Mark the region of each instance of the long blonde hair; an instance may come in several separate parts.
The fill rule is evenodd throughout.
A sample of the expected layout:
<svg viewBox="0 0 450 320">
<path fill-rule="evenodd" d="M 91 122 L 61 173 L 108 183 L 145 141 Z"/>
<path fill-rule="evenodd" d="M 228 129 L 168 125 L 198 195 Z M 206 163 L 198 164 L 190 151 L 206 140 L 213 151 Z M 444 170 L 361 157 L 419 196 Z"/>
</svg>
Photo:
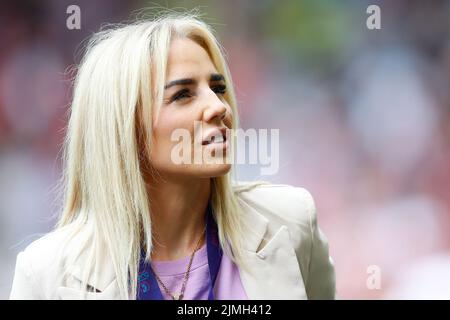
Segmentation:
<svg viewBox="0 0 450 320">
<path fill-rule="evenodd" d="M 121 299 L 132 299 L 136 298 L 138 265 L 141 248 L 145 248 L 149 260 L 152 246 L 151 219 L 147 190 L 143 177 L 142 157 L 148 157 L 151 147 L 152 118 L 153 106 L 161 105 L 170 40 L 175 36 L 190 38 L 202 45 L 208 52 L 218 72 L 224 75 L 228 89 L 225 97 L 233 112 L 233 128 L 238 128 L 238 115 L 231 77 L 222 50 L 211 29 L 193 14 L 166 14 L 156 19 L 144 20 L 98 32 L 90 40 L 76 76 L 70 118 L 63 150 L 64 166 L 63 182 L 64 190 L 64 207 L 56 228 L 76 226 L 79 231 L 88 221 L 92 227 L 91 256 L 96 257 L 102 242 L 106 244 L 116 275 Z M 245 267 L 242 255 L 245 226 L 240 214 L 241 210 L 232 182 L 232 171 L 224 176 L 212 178 L 211 199 L 218 227 L 220 244 L 227 255 L 237 264 Z M 86 274 L 94 272 L 95 258 L 85 267 Z M 146 149 L 139 148 L 142 139 Z"/>
</svg>

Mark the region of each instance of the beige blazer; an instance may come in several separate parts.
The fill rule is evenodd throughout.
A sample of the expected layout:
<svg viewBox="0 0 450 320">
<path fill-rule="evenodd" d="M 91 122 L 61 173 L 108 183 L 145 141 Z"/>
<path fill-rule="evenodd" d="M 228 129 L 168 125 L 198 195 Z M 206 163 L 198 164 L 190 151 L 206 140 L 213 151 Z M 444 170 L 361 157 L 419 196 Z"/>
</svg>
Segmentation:
<svg viewBox="0 0 450 320">
<path fill-rule="evenodd" d="M 239 199 L 244 209 L 244 215 L 251 223 L 255 232 L 249 234 L 247 243 L 244 250 L 251 269 L 247 271 L 240 269 L 241 281 L 249 299 L 335 299 L 335 275 L 333 262 L 329 255 L 327 240 L 318 227 L 314 202 L 312 197 L 307 190 L 290 186 L 266 184 L 240 193 Z M 35 241 L 18 255 L 10 299 L 80 299 L 81 267 L 88 257 L 82 254 L 75 258 L 73 263 L 62 267 L 54 262 L 55 255 L 60 254 L 59 247 L 67 237 L 68 231 L 63 229 L 51 233 Z M 105 255 L 100 262 L 100 276 L 96 279 L 90 279 L 88 285 L 96 288 L 96 292 L 88 292 L 87 299 L 119 299 L 119 293 L 112 264 Z M 65 274 L 66 270 L 71 276 L 62 283 L 57 280 L 57 275 Z M 76 243 L 81 244 L 86 242 L 84 233 L 79 233 Z M 63 251 L 69 255 L 76 252 L 77 247 Z"/>
</svg>

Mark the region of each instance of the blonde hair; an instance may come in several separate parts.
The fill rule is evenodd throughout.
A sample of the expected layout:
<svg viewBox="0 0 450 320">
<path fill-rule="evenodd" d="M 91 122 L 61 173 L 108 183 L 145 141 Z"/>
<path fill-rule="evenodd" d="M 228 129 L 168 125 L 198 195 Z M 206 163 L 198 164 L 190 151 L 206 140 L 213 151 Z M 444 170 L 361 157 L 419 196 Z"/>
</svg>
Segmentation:
<svg viewBox="0 0 450 320">
<path fill-rule="evenodd" d="M 167 14 L 156 19 L 139 21 L 134 23 L 101 31 L 93 36 L 88 44 L 74 83 L 74 92 L 69 123 L 63 150 L 64 166 L 63 182 L 64 188 L 64 206 L 57 227 L 74 226 L 77 233 L 89 222 L 91 229 L 89 266 L 85 266 L 85 285 L 89 275 L 99 267 L 95 263 L 102 242 L 106 243 L 116 275 L 121 299 L 132 299 L 136 298 L 139 260 L 142 247 L 146 248 L 147 260 L 151 256 L 152 241 L 150 211 L 146 186 L 143 177 L 142 158 L 148 159 L 151 148 L 152 117 L 153 107 L 161 104 L 170 42 L 173 37 L 187 37 L 202 45 L 208 52 L 219 73 L 223 74 L 228 88 L 225 98 L 233 111 L 233 128 L 238 128 L 238 115 L 231 77 L 222 50 L 211 29 L 193 14 Z M 241 217 L 237 194 L 233 188 L 231 173 L 212 179 L 211 199 L 218 227 L 220 244 L 227 255 L 238 265 L 246 267 L 242 257 L 243 244 L 246 227 Z M 140 150 L 140 140 L 144 141 L 145 150 Z"/>
</svg>

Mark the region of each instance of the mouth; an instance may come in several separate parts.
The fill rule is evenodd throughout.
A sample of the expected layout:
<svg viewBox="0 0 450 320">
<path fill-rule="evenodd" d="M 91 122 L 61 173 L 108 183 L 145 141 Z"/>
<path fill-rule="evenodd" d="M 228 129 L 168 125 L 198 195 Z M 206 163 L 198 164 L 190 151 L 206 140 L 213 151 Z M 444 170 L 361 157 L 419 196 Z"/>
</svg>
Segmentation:
<svg viewBox="0 0 450 320">
<path fill-rule="evenodd" d="M 202 145 L 206 146 L 204 145 L 216 144 L 220 144 L 226 142 L 226 136 L 224 136 L 220 134 L 220 135 L 213 136 L 208 139 L 203 141 L 202 144 Z"/>
<path fill-rule="evenodd" d="M 223 129 L 218 129 L 213 131 L 209 134 L 207 136 L 202 142 L 202 146 L 218 144 L 223 144 L 227 142 L 226 133 L 226 128 L 221 128 Z"/>
</svg>

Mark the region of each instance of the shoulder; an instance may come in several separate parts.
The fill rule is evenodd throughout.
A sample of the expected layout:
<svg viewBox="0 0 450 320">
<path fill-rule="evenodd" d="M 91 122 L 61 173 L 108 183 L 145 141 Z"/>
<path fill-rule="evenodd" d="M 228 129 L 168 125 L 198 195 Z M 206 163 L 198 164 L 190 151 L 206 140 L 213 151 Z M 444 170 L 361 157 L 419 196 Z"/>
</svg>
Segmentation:
<svg viewBox="0 0 450 320">
<path fill-rule="evenodd" d="M 307 189 L 284 184 L 272 184 L 263 182 L 259 183 L 254 183 L 240 182 L 235 184 L 235 191 L 238 197 L 261 213 L 270 220 L 270 218 L 280 219 L 289 222 L 311 227 L 314 220 L 316 212 L 315 207 L 315 202 L 312 195 Z"/>
<path fill-rule="evenodd" d="M 237 196 L 248 205 L 247 210 L 256 211 L 259 215 L 252 215 L 252 218 L 257 218 L 260 214 L 268 223 L 269 229 L 274 237 L 277 230 L 284 226 L 288 228 L 290 241 L 296 253 L 306 288 L 308 299 L 333 299 L 335 295 L 335 280 L 334 263 L 329 255 L 328 240 L 318 226 L 315 202 L 310 192 L 304 188 L 285 185 L 264 183 L 260 184 L 254 183 L 240 183 L 235 186 Z"/>
<path fill-rule="evenodd" d="M 80 252 L 78 247 L 82 236 L 86 232 L 82 229 L 79 230 L 72 225 L 53 230 L 30 244 L 21 252 L 17 256 L 13 286 L 11 294 L 11 298 L 26 299 L 50 299 L 50 295 L 59 280 L 58 276 L 63 277 L 66 255 Z"/>
<path fill-rule="evenodd" d="M 23 254 L 30 262 L 33 262 L 33 267 L 36 269 L 45 268 L 49 264 L 51 264 L 53 259 L 59 258 L 63 251 L 66 252 L 69 250 L 63 250 L 65 246 L 71 245 L 73 247 L 83 236 L 86 230 L 83 228 L 77 228 L 73 225 L 69 225 L 53 230 L 30 244 L 24 249 Z"/>
<path fill-rule="evenodd" d="M 305 188 L 288 185 L 264 183 L 239 183 L 235 188 L 237 196 L 241 203 L 243 213 L 249 226 L 264 225 L 268 227 L 264 236 L 273 237 L 283 228 L 287 228 L 289 235 L 290 242 L 297 253 L 303 264 L 302 267 L 306 267 L 309 263 L 309 256 L 311 251 L 315 224 L 316 220 L 316 213 L 314 201 L 312 195 Z"/>
</svg>

